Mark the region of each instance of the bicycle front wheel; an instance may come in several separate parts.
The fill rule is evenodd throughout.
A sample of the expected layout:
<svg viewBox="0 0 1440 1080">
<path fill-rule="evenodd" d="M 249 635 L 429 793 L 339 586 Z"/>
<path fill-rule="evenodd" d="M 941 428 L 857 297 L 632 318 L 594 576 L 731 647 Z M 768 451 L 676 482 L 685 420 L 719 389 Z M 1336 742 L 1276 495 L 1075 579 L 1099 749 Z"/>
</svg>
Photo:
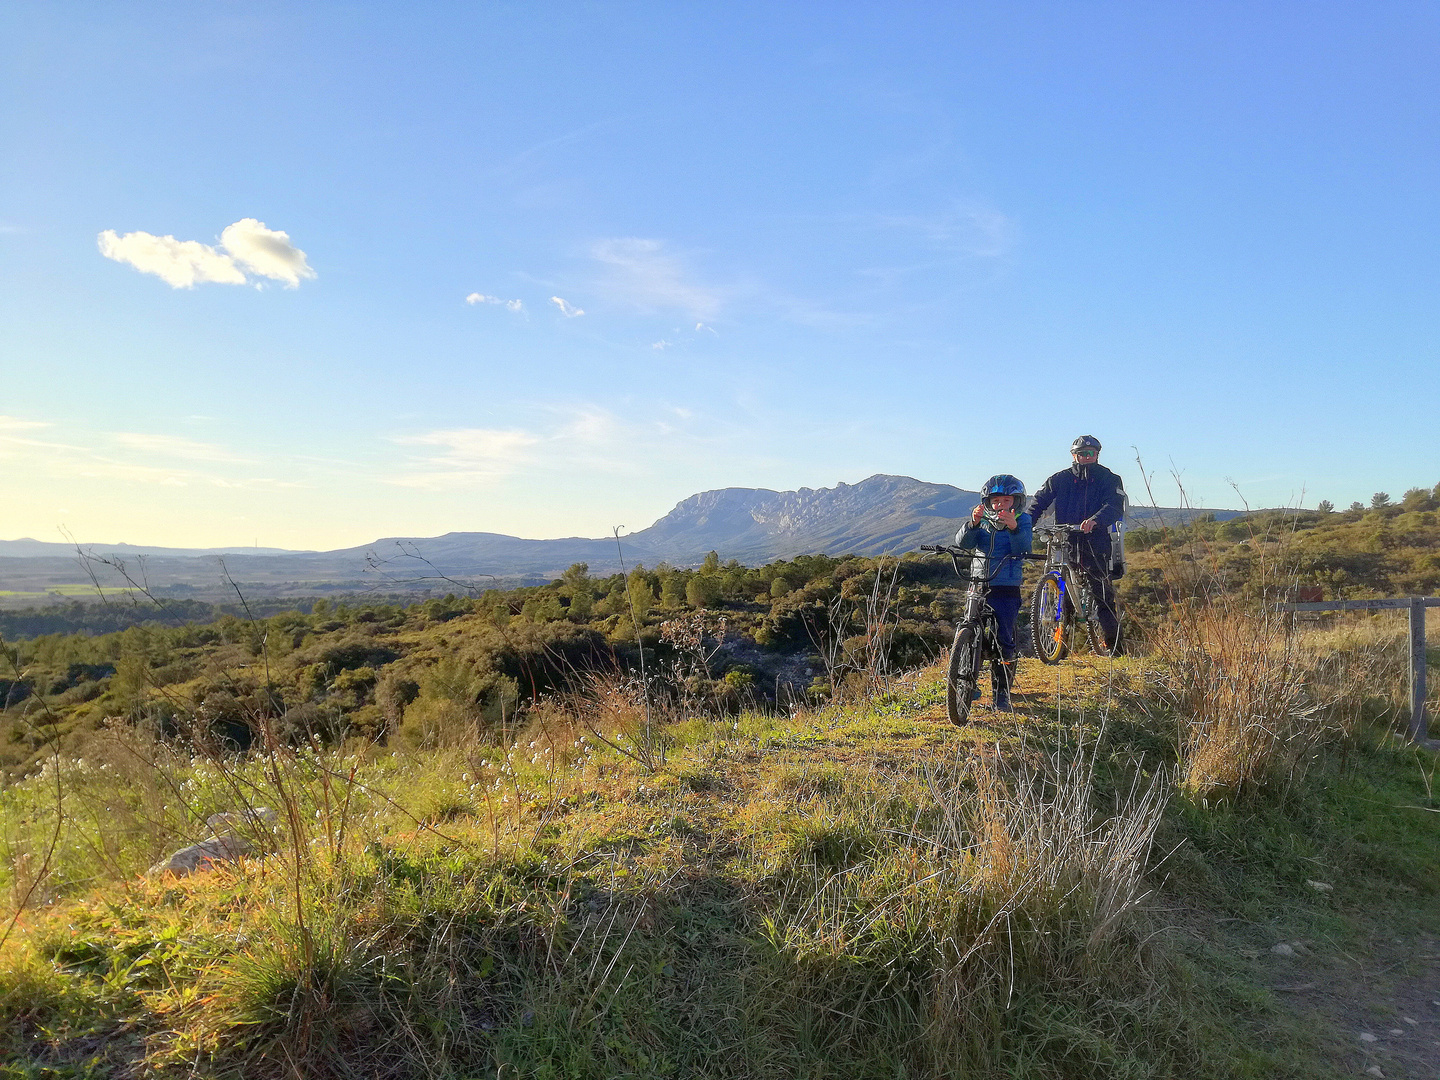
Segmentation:
<svg viewBox="0 0 1440 1080">
<path fill-rule="evenodd" d="M 965 724 L 978 687 L 981 664 L 981 649 L 977 625 L 966 623 L 958 627 L 950 655 L 947 680 L 947 710 L 950 721 L 958 727 Z"/>
<path fill-rule="evenodd" d="M 1047 665 L 1057 664 L 1067 656 L 1070 649 L 1070 631 L 1071 611 L 1060 574 L 1053 571 L 1044 575 L 1036 587 L 1031 599 L 1030 622 L 1031 638 L 1036 656 Z"/>
</svg>

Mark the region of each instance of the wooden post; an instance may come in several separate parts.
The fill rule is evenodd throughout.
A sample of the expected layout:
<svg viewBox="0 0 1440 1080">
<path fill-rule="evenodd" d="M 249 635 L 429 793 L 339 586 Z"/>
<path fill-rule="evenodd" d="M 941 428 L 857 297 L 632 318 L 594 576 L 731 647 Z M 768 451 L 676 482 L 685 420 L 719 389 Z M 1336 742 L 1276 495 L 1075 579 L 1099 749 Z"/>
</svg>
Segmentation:
<svg viewBox="0 0 1440 1080">
<path fill-rule="evenodd" d="M 1425 604 L 1423 598 L 1411 598 L 1409 609 L 1411 717 L 1409 731 L 1410 742 L 1423 743 L 1428 737 L 1425 708 L 1426 694 L 1426 657 Z"/>
<path fill-rule="evenodd" d="M 1367 610 L 1409 608 L 1409 651 L 1411 714 L 1408 735 L 1411 742 L 1424 743 L 1428 737 L 1428 726 L 1425 710 L 1426 688 L 1426 653 L 1425 608 L 1440 607 L 1440 597 L 1412 597 L 1406 598 L 1321 602 L 1296 602 L 1277 605 L 1279 611 L 1320 611 Z"/>
</svg>

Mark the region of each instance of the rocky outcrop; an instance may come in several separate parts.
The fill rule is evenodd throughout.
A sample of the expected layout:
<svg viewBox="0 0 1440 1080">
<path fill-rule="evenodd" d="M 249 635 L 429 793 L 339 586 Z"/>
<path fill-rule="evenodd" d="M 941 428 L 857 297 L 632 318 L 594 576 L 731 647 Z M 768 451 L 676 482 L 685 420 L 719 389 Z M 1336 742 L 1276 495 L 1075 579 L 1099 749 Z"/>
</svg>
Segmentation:
<svg viewBox="0 0 1440 1080">
<path fill-rule="evenodd" d="M 220 813 L 212 815 L 207 819 L 207 826 L 214 835 L 209 838 L 175 852 L 149 869 L 148 873 L 153 876 L 167 874 L 182 876 L 213 867 L 216 863 L 236 861 L 257 851 L 257 839 L 267 836 L 276 819 L 275 812 L 265 806 L 236 813 Z"/>
</svg>

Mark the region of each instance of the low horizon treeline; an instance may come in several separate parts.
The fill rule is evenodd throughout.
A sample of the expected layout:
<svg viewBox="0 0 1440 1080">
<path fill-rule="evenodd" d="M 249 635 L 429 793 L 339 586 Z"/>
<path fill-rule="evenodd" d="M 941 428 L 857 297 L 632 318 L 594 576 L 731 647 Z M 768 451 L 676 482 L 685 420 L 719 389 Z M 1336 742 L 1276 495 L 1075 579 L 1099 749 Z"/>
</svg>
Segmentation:
<svg viewBox="0 0 1440 1080">
<path fill-rule="evenodd" d="M 937 657 L 949 642 L 962 595 L 948 560 L 911 554 L 898 559 L 813 555 L 749 568 L 712 552 L 699 568 L 635 566 L 627 573 L 592 578 L 582 562 L 544 585 L 465 591 L 463 582 L 436 582 L 457 591 L 408 603 L 398 598 L 239 601 L 222 607 L 193 601 L 68 606 L 63 615 L 80 629 L 24 636 L 23 612 L 0 615 L 6 659 L 0 662 L 0 775 L 29 772 L 57 745 L 72 751 L 106 723 L 148 724 L 159 732 L 245 745 L 262 720 L 295 739 L 441 739 L 448 729 L 501 725 L 546 694 L 566 689 L 582 672 L 636 670 L 643 645 L 657 688 L 718 710 L 827 696 L 866 668 L 904 669 Z M 1298 585 L 1319 585 L 1329 597 L 1440 592 L 1440 530 L 1435 493 L 1416 488 L 1400 502 L 1347 511 L 1261 511 L 1223 522 L 1201 519 L 1173 529 L 1138 528 L 1128 533 L 1129 573 L 1118 583 L 1131 641 L 1141 648 L 1178 599 L 1217 589 L 1255 603 Z"/>
<path fill-rule="evenodd" d="M 848 649 L 868 644 L 862 610 L 882 579 L 888 594 L 884 646 L 888 658 L 908 667 L 940 654 L 959 593 L 940 580 L 950 569 L 931 562 L 809 556 L 750 569 L 712 554 L 697 570 L 635 566 L 629 573 L 592 578 L 580 562 L 546 585 L 437 597 L 409 604 L 315 600 L 308 607 L 246 618 L 229 611 L 205 624 L 165 618 L 168 604 L 141 623 L 110 633 L 55 633 L 6 642 L 7 661 L 0 675 L 0 771 L 16 774 L 34 768 L 51 747 L 80 747 L 88 733 L 114 722 L 148 725 L 158 732 L 248 746 L 258 723 L 272 724 L 287 739 L 334 741 L 346 738 L 439 740 L 447 730 L 505 724 L 518 710 L 596 670 L 624 672 L 636 669 L 643 646 L 657 688 L 723 709 L 829 692 L 814 670 L 836 678 Z"/>
</svg>

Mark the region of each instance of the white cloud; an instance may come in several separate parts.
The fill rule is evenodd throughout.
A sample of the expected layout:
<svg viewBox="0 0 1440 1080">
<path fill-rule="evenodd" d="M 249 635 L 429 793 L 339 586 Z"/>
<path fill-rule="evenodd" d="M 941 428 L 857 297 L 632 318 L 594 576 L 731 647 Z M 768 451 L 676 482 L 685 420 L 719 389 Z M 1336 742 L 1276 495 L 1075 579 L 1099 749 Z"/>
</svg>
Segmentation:
<svg viewBox="0 0 1440 1080">
<path fill-rule="evenodd" d="M 96 240 L 102 256 L 159 277 L 174 288 L 191 288 L 201 283 L 247 284 L 246 273 L 283 282 L 291 288 L 297 287 L 301 279 L 313 279 L 318 275 L 309 267 L 305 253 L 292 244 L 287 233 L 269 229 L 255 218 L 245 218 L 226 227 L 221 236 L 221 249 L 195 241 L 181 241 L 170 235 L 160 236 L 141 231 L 119 235 L 113 230 L 102 231 Z"/>
<path fill-rule="evenodd" d="M 268 229 L 265 224 L 253 218 L 245 218 L 226 227 L 221 234 L 221 244 L 237 262 L 252 274 L 283 282 L 290 288 L 296 288 L 302 279 L 314 279 L 317 275 L 308 264 L 305 253 L 294 246 L 286 232 Z"/>
<path fill-rule="evenodd" d="M 695 332 L 708 332 L 714 335 L 718 336 L 718 333 L 710 326 L 702 322 L 697 322 L 695 326 Z"/>
<path fill-rule="evenodd" d="M 27 430 L 33 430 L 53 426 L 47 422 L 32 421 L 14 417 L 0 415 L 0 432 Z"/>
<path fill-rule="evenodd" d="M 565 300 L 557 296 L 551 296 L 550 300 L 559 307 L 562 314 L 567 318 L 572 318 L 582 316 L 586 313 L 581 309 L 574 307 Z"/>
<path fill-rule="evenodd" d="M 236 454 L 223 447 L 178 436 L 138 433 L 115 433 L 112 438 L 121 447 L 154 457 L 170 457 L 193 461 L 198 460 L 237 463 L 251 460 Z"/>
<path fill-rule="evenodd" d="M 652 343 L 651 348 L 658 351 L 662 351 L 667 348 L 672 347 L 674 343 L 664 339 Z"/>
<path fill-rule="evenodd" d="M 1008 216 L 988 206 L 967 205 L 928 215 L 881 215 L 874 219 L 874 224 L 883 229 L 897 230 L 918 237 L 930 249 L 952 255 L 974 258 L 997 258 L 1007 255 L 1015 247 L 1016 225 Z"/>
<path fill-rule="evenodd" d="M 470 305 L 480 304 L 497 305 L 502 305 L 512 312 L 523 312 L 523 302 L 519 299 L 506 300 L 500 297 L 475 292 L 470 294 L 465 298 L 465 302 Z"/>
<path fill-rule="evenodd" d="M 60 479 L 101 479 L 166 486 L 200 485 L 237 489 L 299 487 L 297 481 L 225 474 L 198 469 L 195 464 L 202 461 L 226 464 L 253 464 L 253 460 L 241 457 L 224 448 L 176 436 L 140 433 L 75 432 L 78 442 L 62 442 L 32 438 L 23 433 L 54 425 L 0 416 L 0 460 L 19 463 L 12 468 L 38 476 Z"/>
<path fill-rule="evenodd" d="M 596 243 L 592 249 L 592 256 L 609 270 L 601 286 L 615 298 L 647 311 L 680 309 L 699 319 L 714 317 L 722 305 L 723 297 L 721 291 L 691 282 L 682 259 L 666 251 L 662 242 L 650 239 L 634 238 L 612 238 Z"/>
<path fill-rule="evenodd" d="M 416 459 L 417 468 L 388 482 L 402 486 L 436 489 L 494 481 L 511 473 L 529 460 L 531 448 L 541 440 L 525 431 L 466 428 L 438 430 L 418 435 L 394 437 L 393 441 L 401 445 L 433 448 L 433 453 Z"/>
<path fill-rule="evenodd" d="M 85 453 L 84 449 L 77 446 L 30 437 L 25 433 L 53 427 L 51 423 L 25 420 L 7 416 L 0 416 L 0 458 L 12 459 L 18 457 L 23 458 L 37 450 L 41 450 L 58 454 Z"/>
<path fill-rule="evenodd" d="M 558 469 L 570 475 L 577 469 L 609 473 L 633 472 L 636 463 L 631 458 L 641 444 L 662 452 L 655 442 L 655 425 L 623 421 L 606 408 L 594 404 L 546 405 L 540 407 L 532 430 L 469 428 L 437 430 L 415 435 L 391 437 L 391 441 L 405 447 L 426 448 L 411 458 L 404 471 L 386 481 L 394 485 L 432 490 L 489 486 L 518 474 L 529 476 Z"/>
<path fill-rule="evenodd" d="M 550 410 L 555 414 L 569 417 L 553 438 L 553 442 L 591 448 L 608 447 L 624 441 L 626 426 L 609 410 L 597 405 L 581 405 Z"/>
<path fill-rule="evenodd" d="M 142 272 L 156 275 L 174 288 L 191 288 L 198 283 L 246 284 L 246 277 L 231 258 L 212 247 L 195 241 L 178 241 L 172 236 L 160 236 L 138 231 L 119 236 L 112 230 L 105 230 L 98 235 L 99 251 L 107 258 L 130 265 Z"/>
</svg>

